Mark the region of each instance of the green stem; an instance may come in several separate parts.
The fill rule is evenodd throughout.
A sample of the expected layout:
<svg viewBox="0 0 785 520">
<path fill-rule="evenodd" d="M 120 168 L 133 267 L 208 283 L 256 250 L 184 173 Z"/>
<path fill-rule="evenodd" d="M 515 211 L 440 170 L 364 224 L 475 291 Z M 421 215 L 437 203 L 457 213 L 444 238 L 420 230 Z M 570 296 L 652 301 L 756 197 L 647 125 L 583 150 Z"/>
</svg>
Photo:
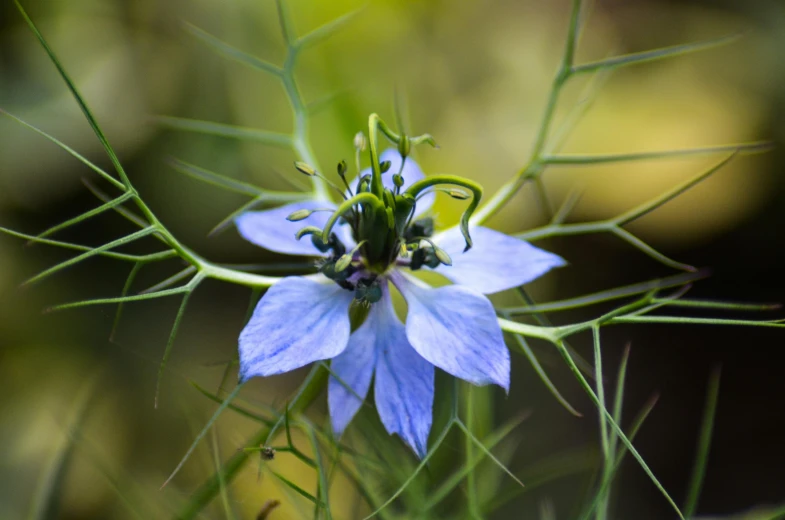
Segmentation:
<svg viewBox="0 0 785 520">
<path fill-rule="evenodd" d="M 325 226 L 322 232 L 322 240 L 327 244 L 332 229 L 339 219 L 354 208 L 356 205 L 364 203 L 370 204 L 375 210 L 384 209 L 383 203 L 373 193 L 366 192 L 360 193 L 345 201 L 339 206 L 331 216 Z"/>
<path fill-rule="evenodd" d="M 379 163 L 378 146 L 378 131 L 380 130 L 389 138 L 396 143 L 400 140 L 400 136 L 394 133 L 380 118 L 375 112 L 369 116 L 369 146 L 371 158 L 372 173 L 371 182 L 371 193 L 380 198 L 383 196 L 384 187 L 382 181 Z"/>
</svg>

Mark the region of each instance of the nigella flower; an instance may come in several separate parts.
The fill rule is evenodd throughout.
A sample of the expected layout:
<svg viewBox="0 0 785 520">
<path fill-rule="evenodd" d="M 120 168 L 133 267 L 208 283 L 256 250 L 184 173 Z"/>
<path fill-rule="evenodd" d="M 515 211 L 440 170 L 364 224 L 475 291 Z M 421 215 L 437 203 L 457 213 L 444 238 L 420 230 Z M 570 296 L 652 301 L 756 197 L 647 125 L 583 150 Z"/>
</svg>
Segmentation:
<svg viewBox="0 0 785 520">
<path fill-rule="evenodd" d="M 435 367 L 477 385 L 496 384 L 508 391 L 510 379 L 509 354 L 491 302 L 484 295 L 523 285 L 565 262 L 560 257 L 488 228 L 465 224 L 434 236 L 432 220 L 423 216 L 434 201 L 434 186 L 456 178 L 428 181 L 416 163 L 392 148 L 375 158 L 372 147 L 372 160 L 378 168 L 365 170 L 339 209 L 319 201 L 298 202 L 267 211 L 246 212 L 235 221 L 241 235 L 254 244 L 282 254 L 322 256 L 319 277 L 287 277 L 267 290 L 239 338 L 240 379 L 284 373 L 316 361 L 332 359 L 327 401 L 335 435 L 340 436 L 355 415 L 374 381 L 376 407 L 387 432 L 397 434 L 423 458 L 432 421 Z M 423 268 L 432 269 L 456 284 L 438 288 L 427 287 L 410 273 Z M 402 294 L 409 308 L 404 325 L 393 309 L 390 283 Z M 350 309 L 367 311 L 364 323 L 351 332 Z M 468 194 L 458 190 L 444 190 L 459 198 L 469 199 Z M 374 176 L 381 181 L 381 186 L 373 186 Z M 480 195 L 475 193 L 472 210 Z"/>
</svg>

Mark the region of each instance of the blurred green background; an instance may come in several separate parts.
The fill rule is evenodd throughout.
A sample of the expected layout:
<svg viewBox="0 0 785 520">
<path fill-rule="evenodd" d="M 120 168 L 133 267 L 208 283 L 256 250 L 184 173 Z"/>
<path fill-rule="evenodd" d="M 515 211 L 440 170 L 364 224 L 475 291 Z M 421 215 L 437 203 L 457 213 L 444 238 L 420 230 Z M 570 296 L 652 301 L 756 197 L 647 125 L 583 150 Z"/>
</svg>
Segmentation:
<svg viewBox="0 0 785 520">
<path fill-rule="evenodd" d="M 245 289 L 208 282 L 195 295 L 177 339 L 157 410 L 153 408 L 156 371 L 179 302 L 162 300 L 129 305 L 114 342 L 108 341 L 115 308 L 103 307 L 41 315 L 48 304 L 119 294 L 130 265 L 94 259 L 38 285 L 20 288 L 20 282 L 69 255 L 0 235 L 0 518 L 25 518 L 45 470 L 62 455 L 81 396 L 93 388 L 78 443 L 64 466 L 65 486 L 51 518 L 129 518 L 123 497 L 135 497 L 165 517 L 214 467 L 207 443 L 169 489 L 157 491 L 215 406 L 187 384 L 190 379 L 214 390 L 233 355 L 249 297 Z M 213 261 L 274 262 L 282 259 L 242 242 L 233 229 L 207 239 L 210 228 L 246 200 L 178 175 L 164 161 L 171 156 L 272 189 L 289 189 L 280 174 L 292 177 L 293 153 L 254 144 L 162 130 L 152 116 L 172 115 L 288 132 L 292 117 L 283 91 L 275 80 L 212 53 L 182 28 L 186 21 L 264 59 L 280 64 L 284 50 L 272 0 L 198 0 L 148 1 L 73 0 L 24 3 L 84 94 L 139 190 L 177 237 Z M 417 158 L 426 172 L 455 173 L 479 180 L 490 194 L 525 163 L 563 44 L 570 2 L 545 0 L 320 2 L 292 0 L 290 6 L 301 34 L 360 6 L 361 13 L 336 36 L 304 54 L 297 70 L 305 99 L 319 103 L 310 134 L 322 165 L 352 158 L 352 137 L 373 110 L 392 121 L 394 90 L 404 93 L 413 133 L 433 133 L 442 149 L 420 151 Z M 737 44 L 689 56 L 615 72 L 563 150 L 588 153 L 657 150 L 766 139 L 782 142 L 785 92 L 785 6 L 781 1 L 597 0 L 579 46 L 578 61 L 738 33 L 745 35 Z M 625 412 L 631 417 L 654 392 L 661 400 L 635 444 L 676 499 L 684 496 L 709 373 L 720 362 L 723 380 L 701 514 L 723 515 L 785 500 L 783 335 L 775 331 L 667 326 L 624 326 L 603 333 L 606 370 L 614 372 L 625 343 L 633 344 Z M 782 239 L 785 158 L 779 148 L 766 155 L 739 158 L 705 183 L 629 228 L 673 258 L 714 270 L 691 296 L 758 301 L 783 301 L 785 248 Z M 0 225 L 34 234 L 98 204 L 80 181 L 92 173 L 52 144 L 8 118 L 0 116 Z M 0 107 L 56 136 L 102 166 L 110 167 L 95 136 L 11 1 L 0 5 Z M 511 396 L 494 389 L 496 422 L 529 410 L 509 465 L 518 473 L 546 455 L 596 450 L 597 425 L 592 406 L 554 351 L 535 344 L 557 386 L 587 416 L 575 419 L 555 402 L 523 358 L 514 356 Z M 700 172 L 715 159 L 706 157 L 597 167 L 553 168 L 544 177 L 550 198 L 557 203 L 578 185 L 586 190 L 571 219 L 592 220 L 613 216 Z M 597 235 L 547 241 L 543 246 L 564 256 L 571 264 L 532 285 L 537 300 L 563 298 L 668 274 L 663 268 L 612 237 Z M 616 518 L 657 519 L 673 517 L 665 502 L 636 464 L 629 459 L 618 482 Z M 570 518 L 585 493 L 590 471 L 583 471 L 532 490 L 496 513 L 498 518 L 527 518 L 545 496 L 553 499 L 558 518 Z M 285 499 L 271 478 L 258 482 L 252 467 L 232 487 L 239 518 L 252 518 L 267 499 Z M 510 233 L 544 223 L 531 191 L 524 190 L 491 224 Z M 131 229 L 120 216 L 108 214 L 61 234 L 62 240 L 98 245 Z M 304 373 L 254 381 L 244 393 L 258 402 L 282 404 Z M 224 459 L 241 447 L 254 425 L 227 413 L 221 420 L 218 441 Z M 356 498 L 347 484 L 339 481 L 334 491 L 336 517 L 354 519 Z M 137 285 L 140 290 L 179 270 L 177 262 L 144 270 Z M 312 488 L 312 475 L 282 458 L 276 470 Z M 463 209 L 455 202 L 440 201 L 438 222 L 451 225 Z M 567 88 L 559 115 L 580 98 L 581 80 Z M 298 509 L 287 502 L 270 518 L 299 518 Z M 582 311 L 552 315 L 558 324 L 587 318 Z M 588 355 L 590 337 L 579 337 L 574 346 Z"/>
</svg>

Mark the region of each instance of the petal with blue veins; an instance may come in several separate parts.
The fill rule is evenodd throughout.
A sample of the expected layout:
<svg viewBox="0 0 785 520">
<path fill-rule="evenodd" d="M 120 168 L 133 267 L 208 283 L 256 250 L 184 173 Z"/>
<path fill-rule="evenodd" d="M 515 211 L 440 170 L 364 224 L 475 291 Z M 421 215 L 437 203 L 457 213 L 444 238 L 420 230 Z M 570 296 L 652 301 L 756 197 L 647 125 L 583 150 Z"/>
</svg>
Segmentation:
<svg viewBox="0 0 785 520">
<path fill-rule="evenodd" d="M 349 307 L 353 298 L 353 292 L 345 290 L 333 283 L 326 284 L 300 277 L 287 277 L 270 288 L 258 304 L 239 338 L 240 374 L 241 382 L 256 376 L 267 376 L 287 372 L 316 361 L 332 358 L 344 351 L 349 340 L 350 332 Z"/>
<path fill-rule="evenodd" d="M 407 339 L 405 327 L 395 314 L 388 290 L 384 296 L 372 309 L 366 324 L 371 323 L 375 336 L 376 356 L 375 397 L 377 409 L 383 424 L 389 433 L 398 435 L 422 458 L 427 454 L 427 442 L 432 422 L 432 411 L 434 396 L 434 367 L 414 350 Z"/>
<path fill-rule="evenodd" d="M 435 270 L 455 283 L 472 288 L 485 294 L 491 294 L 523 285 L 541 276 L 552 269 L 567 263 L 559 256 L 531 245 L 529 243 L 485 227 L 475 226 L 469 227 L 474 246 L 464 253 L 465 242 L 458 226 L 440 233 L 435 239 L 438 245 L 451 256 L 452 266 L 439 265 Z"/>
<path fill-rule="evenodd" d="M 493 306 L 485 296 L 470 288 L 456 285 L 438 288 L 422 287 L 395 271 L 390 278 L 406 299 L 408 306 L 406 325 L 406 335 L 413 348 L 430 363 L 455 376 L 477 385 L 496 384 L 508 391 L 510 374 L 510 358 Z"/>
<path fill-rule="evenodd" d="M 340 437 L 350 422 L 362 405 L 368 392 L 376 363 L 376 351 L 377 333 L 376 324 L 377 320 L 375 316 L 378 312 L 378 305 L 373 305 L 365 322 L 350 337 L 346 350 L 332 360 L 330 367 L 333 374 L 329 377 L 328 388 L 328 403 L 333 431 L 336 437 Z"/>
</svg>

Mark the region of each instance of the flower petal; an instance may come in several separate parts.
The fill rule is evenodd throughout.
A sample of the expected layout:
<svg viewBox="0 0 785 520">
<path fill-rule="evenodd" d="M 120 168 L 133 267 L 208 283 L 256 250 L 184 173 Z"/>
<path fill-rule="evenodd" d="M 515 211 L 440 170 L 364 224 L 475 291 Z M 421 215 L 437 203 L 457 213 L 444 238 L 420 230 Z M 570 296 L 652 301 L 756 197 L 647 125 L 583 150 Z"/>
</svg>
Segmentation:
<svg viewBox="0 0 785 520">
<path fill-rule="evenodd" d="M 559 256 L 533 246 L 529 243 L 485 227 L 474 226 L 469 229 L 475 246 L 463 253 L 465 242 L 459 227 L 455 226 L 438 235 L 435 240 L 451 257 L 453 266 L 439 265 L 435 270 L 455 283 L 470 287 L 487 295 L 523 285 L 539 277 L 553 268 L 562 266 L 567 263 Z"/>
<path fill-rule="evenodd" d="M 375 385 L 375 397 L 377 409 L 383 424 L 389 433 L 398 435 L 422 458 L 427 452 L 427 443 L 432 421 L 432 411 L 434 395 L 434 367 L 414 350 L 407 339 L 405 328 L 394 312 L 388 290 L 385 295 L 373 308 L 363 328 L 370 323 L 375 339 L 377 361 Z"/>
<path fill-rule="evenodd" d="M 315 212 L 303 221 L 291 222 L 285 218 L 297 210 L 334 209 L 333 203 L 310 200 L 306 200 L 282 206 L 271 210 L 247 212 L 242 214 L 235 219 L 235 223 L 241 236 L 252 243 L 274 252 L 293 255 L 324 256 L 320 251 L 313 246 L 310 236 L 306 236 L 299 240 L 295 238 L 296 233 L 302 228 L 310 225 L 322 228 L 330 217 L 330 212 L 325 211 Z"/>
<path fill-rule="evenodd" d="M 266 376 L 287 372 L 315 361 L 335 357 L 346 348 L 350 333 L 348 309 L 354 294 L 332 283 L 324 284 L 301 277 L 287 277 L 270 288 L 258 304 L 252 316 L 239 337 L 240 381 L 256 376 Z"/>
<path fill-rule="evenodd" d="M 453 375 L 477 385 L 494 383 L 509 390 L 510 359 L 494 309 L 490 301 L 480 293 L 466 287 L 455 285 L 435 289 L 420 287 L 399 273 L 394 273 L 391 278 L 406 299 L 408 306 L 406 333 L 410 343 L 419 354 L 431 363 Z"/>
<path fill-rule="evenodd" d="M 332 371 L 338 378 L 331 375 L 328 384 L 328 403 L 333 430 L 336 437 L 340 437 L 361 406 L 368 392 L 376 362 L 376 348 L 377 330 L 373 316 L 379 312 L 375 309 L 379 306 L 374 304 L 365 323 L 353 333 L 349 339 L 347 349 L 338 356 L 333 359 L 330 366 Z"/>
<path fill-rule="evenodd" d="M 390 169 L 382 176 L 383 185 L 387 188 L 394 190 L 395 186 L 393 180 L 393 175 L 398 173 L 401 168 L 401 163 L 402 159 L 399 152 L 393 148 L 389 148 L 382 153 L 379 158 L 380 162 L 390 161 L 391 165 Z M 416 182 L 426 177 L 415 160 L 411 157 L 407 157 L 402 172 L 404 183 L 401 189 L 402 191 Z M 419 216 L 429 210 L 432 206 L 435 200 L 435 193 L 431 192 L 421 197 L 417 202 L 415 210 L 415 216 Z M 372 173 L 372 168 L 366 168 L 361 173 L 361 177 Z M 352 189 L 356 187 L 357 178 L 349 184 Z"/>
</svg>

